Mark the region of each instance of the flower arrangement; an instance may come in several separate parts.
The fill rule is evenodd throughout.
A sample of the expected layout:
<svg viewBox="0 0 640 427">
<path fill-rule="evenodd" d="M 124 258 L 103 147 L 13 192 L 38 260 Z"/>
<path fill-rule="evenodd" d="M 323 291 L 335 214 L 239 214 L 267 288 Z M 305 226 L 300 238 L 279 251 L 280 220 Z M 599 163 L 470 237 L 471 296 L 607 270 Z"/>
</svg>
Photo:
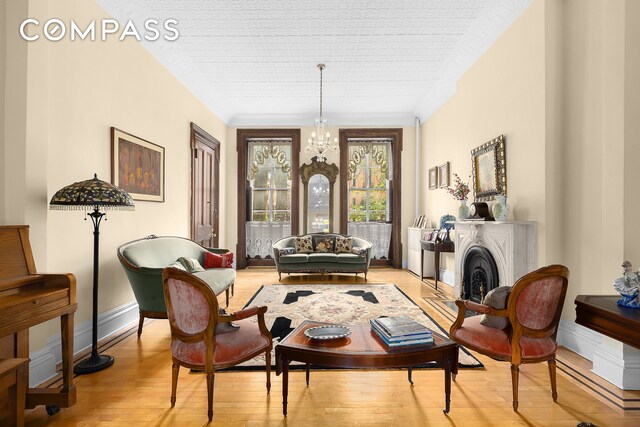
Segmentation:
<svg viewBox="0 0 640 427">
<path fill-rule="evenodd" d="M 454 179 L 454 183 L 453 187 L 446 187 L 447 192 L 451 194 L 456 200 L 467 200 L 470 189 L 468 183 L 463 182 L 460 177 L 457 173 L 453 173 Z"/>
</svg>

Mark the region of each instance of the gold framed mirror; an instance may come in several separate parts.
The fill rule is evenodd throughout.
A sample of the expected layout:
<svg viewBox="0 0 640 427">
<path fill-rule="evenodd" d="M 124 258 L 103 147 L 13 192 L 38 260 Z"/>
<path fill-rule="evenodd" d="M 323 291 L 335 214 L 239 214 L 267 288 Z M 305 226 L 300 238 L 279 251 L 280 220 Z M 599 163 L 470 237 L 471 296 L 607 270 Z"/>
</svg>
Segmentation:
<svg viewBox="0 0 640 427">
<path fill-rule="evenodd" d="M 317 157 L 313 157 L 311 164 L 303 164 L 300 168 L 300 174 L 304 188 L 303 221 L 303 230 L 304 234 L 310 233 L 333 232 L 333 188 L 338 175 L 339 169 L 335 164 L 328 164 L 325 162 L 318 162 Z"/>
</svg>

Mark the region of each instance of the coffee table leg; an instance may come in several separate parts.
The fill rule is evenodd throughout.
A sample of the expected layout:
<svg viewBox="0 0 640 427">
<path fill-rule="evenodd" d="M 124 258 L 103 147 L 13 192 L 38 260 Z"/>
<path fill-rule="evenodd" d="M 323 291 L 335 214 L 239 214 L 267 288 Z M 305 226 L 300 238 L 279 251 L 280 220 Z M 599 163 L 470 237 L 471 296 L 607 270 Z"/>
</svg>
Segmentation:
<svg viewBox="0 0 640 427">
<path fill-rule="evenodd" d="M 444 369 L 445 373 L 445 409 L 442 411 L 446 414 L 448 414 L 450 410 L 450 405 L 451 383 L 451 365 L 450 360 L 446 365 Z"/>
<path fill-rule="evenodd" d="M 289 362 L 289 361 L 283 358 L 282 363 L 282 383 L 283 405 L 283 414 L 286 418 L 287 412 L 287 407 L 288 385 Z"/>
<path fill-rule="evenodd" d="M 408 380 L 413 387 L 414 384 L 412 380 L 412 367 L 408 367 Z"/>
<path fill-rule="evenodd" d="M 307 387 L 309 386 L 310 378 L 310 368 L 311 364 L 310 363 L 306 363 L 306 383 Z"/>
</svg>

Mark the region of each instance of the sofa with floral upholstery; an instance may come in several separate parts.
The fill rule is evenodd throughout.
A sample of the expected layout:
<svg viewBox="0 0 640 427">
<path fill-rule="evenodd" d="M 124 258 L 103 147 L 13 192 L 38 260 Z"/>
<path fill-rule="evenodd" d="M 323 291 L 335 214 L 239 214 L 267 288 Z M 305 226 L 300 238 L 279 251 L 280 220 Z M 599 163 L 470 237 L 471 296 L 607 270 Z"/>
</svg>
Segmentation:
<svg viewBox="0 0 640 427">
<path fill-rule="evenodd" d="M 277 241 L 272 245 L 274 258 L 280 280 L 282 279 L 281 273 L 353 273 L 357 274 L 364 273 L 365 281 L 370 264 L 372 253 L 372 245 L 368 240 L 360 238 L 331 233 L 314 233 L 301 236 L 294 236 L 286 237 Z"/>
</svg>

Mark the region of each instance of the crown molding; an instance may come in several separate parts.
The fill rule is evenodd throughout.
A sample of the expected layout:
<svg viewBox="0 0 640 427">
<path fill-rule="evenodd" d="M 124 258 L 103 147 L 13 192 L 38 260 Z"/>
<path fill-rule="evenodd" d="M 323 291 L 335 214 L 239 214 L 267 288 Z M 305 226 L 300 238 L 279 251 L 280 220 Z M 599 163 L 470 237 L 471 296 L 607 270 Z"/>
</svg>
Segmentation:
<svg viewBox="0 0 640 427">
<path fill-rule="evenodd" d="M 335 115 L 327 114 L 329 127 L 346 126 L 397 126 L 404 127 L 415 126 L 415 115 L 410 112 L 405 113 L 367 114 L 345 114 Z M 277 127 L 290 126 L 303 127 L 312 126 L 317 115 L 307 114 L 238 114 L 233 116 L 228 124 L 233 127 Z"/>
</svg>

